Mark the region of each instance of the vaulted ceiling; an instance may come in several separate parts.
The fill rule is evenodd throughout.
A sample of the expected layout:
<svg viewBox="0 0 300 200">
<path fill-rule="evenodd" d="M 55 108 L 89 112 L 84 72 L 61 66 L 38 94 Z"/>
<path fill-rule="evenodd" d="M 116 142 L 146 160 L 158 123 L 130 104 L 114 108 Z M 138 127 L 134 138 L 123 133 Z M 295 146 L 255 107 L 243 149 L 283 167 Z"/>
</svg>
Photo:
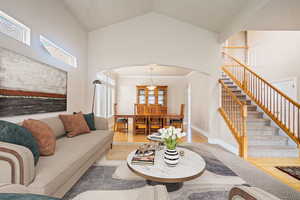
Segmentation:
<svg viewBox="0 0 300 200">
<path fill-rule="evenodd" d="M 229 24 L 249 2 L 254 0 L 63 0 L 66 6 L 88 31 L 91 31 L 100 28 L 151 12 L 155 12 L 166 15 L 185 22 L 216 32 L 221 32 L 227 24 Z"/>
</svg>

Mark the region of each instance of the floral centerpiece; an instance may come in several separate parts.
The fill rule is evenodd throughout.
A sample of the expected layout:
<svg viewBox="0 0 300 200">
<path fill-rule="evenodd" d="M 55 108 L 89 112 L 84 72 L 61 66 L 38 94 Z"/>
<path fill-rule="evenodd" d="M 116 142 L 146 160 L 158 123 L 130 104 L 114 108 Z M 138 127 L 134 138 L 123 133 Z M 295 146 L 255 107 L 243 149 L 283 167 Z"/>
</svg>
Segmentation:
<svg viewBox="0 0 300 200">
<path fill-rule="evenodd" d="M 168 127 L 170 128 L 165 128 L 159 129 L 159 133 L 160 133 L 166 147 L 164 154 L 164 160 L 167 164 L 171 166 L 175 166 L 178 164 L 179 160 L 179 154 L 177 150 L 176 149 L 177 144 L 180 142 L 179 139 L 187 135 L 183 132 L 182 131 L 180 128 L 176 128 L 172 126 Z"/>
</svg>

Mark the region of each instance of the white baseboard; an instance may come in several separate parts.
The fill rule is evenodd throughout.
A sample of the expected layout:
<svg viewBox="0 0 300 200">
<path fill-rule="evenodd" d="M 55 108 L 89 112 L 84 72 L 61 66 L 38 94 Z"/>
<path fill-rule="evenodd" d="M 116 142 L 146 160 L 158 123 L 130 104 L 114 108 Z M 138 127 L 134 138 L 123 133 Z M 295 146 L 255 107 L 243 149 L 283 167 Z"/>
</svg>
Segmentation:
<svg viewBox="0 0 300 200">
<path fill-rule="evenodd" d="M 222 140 L 214 138 L 210 138 L 209 136 L 209 132 L 205 131 L 202 129 L 196 126 L 192 125 L 191 124 L 191 128 L 198 132 L 199 132 L 204 135 L 208 138 L 208 143 L 211 144 L 217 144 L 224 148 L 225 149 L 237 155 L 238 155 L 239 152 L 238 148 L 237 148 L 234 146 L 225 142 Z"/>
<path fill-rule="evenodd" d="M 198 132 L 199 132 L 208 138 L 209 138 L 209 133 L 206 131 L 205 131 L 202 129 L 196 126 L 192 125 L 191 124 L 191 128 Z"/>
<path fill-rule="evenodd" d="M 213 138 L 208 138 L 208 143 L 211 144 L 217 144 L 224 148 L 225 149 L 237 155 L 239 154 L 239 152 L 238 148 L 219 139 Z"/>
</svg>

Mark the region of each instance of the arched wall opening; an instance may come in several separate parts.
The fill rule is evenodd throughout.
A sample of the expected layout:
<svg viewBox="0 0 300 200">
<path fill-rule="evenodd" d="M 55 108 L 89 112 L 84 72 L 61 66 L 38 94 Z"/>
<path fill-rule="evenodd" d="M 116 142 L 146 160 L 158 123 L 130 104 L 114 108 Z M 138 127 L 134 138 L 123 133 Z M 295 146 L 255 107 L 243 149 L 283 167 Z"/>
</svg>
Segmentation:
<svg viewBox="0 0 300 200">
<path fill-rule="evenodd" d="M 118 103 L 118 114 L 134 114 L 134 105 L 137 101 L 136 88 L 137 85 L 149 85 L 151 76 L 149 69 L 152 66 L 153 68 L 152 78 L 155 85 L 164 85 L 168 86 L 168 112 L 174 114 L 180 114 L 180 104 L 185 104 L 185 122 L 189 128 L 193 128 L 197 130 L 197 132 L 206 132 L 203 134 L 207 135 L 210 129 L 211 119 L 214 115 L 212 110 L 216 111 L 217 109 L 214 104 L 214 101 L 212 93 L 216 92 L 214 77 L 212 75 L 188 68 L 179 66 L 172 66 L 150 65 L 144 66 L 128 66 L 116 67 L 112 69 L 99 71 L 96 76 L 101 80 L 105 82 L 104 86 L 99 86 L 97 95 L 96 96 L 96 114 L 105 117 L 111 117 L 113 114 L 113 104 Z"/>
</svg>

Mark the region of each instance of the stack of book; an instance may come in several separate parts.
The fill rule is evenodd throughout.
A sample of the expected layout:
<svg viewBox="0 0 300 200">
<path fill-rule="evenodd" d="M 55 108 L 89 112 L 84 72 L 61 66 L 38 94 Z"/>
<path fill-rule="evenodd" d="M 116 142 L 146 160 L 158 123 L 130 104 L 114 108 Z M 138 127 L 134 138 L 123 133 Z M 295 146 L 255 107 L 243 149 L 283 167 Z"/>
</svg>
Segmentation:
<svg viewBox="0 0 300 200">
<path fill-rule="evenodd" d="M 150 135 L 150 138 L 154 139 L 158 139 L 161 140 L 162 138 L 160 133 L 154 133 Z"/>
<path fill-rule="evenodd" d="M 143 153 L 139 150 L 138 149 L 135 153 L 135 154 L 132 159 L 131 163 L 133 164 L 140 165 L 154 165 L 155 154 L 155 150 L 147 150 L 147 151 Z"/>
</svg>

